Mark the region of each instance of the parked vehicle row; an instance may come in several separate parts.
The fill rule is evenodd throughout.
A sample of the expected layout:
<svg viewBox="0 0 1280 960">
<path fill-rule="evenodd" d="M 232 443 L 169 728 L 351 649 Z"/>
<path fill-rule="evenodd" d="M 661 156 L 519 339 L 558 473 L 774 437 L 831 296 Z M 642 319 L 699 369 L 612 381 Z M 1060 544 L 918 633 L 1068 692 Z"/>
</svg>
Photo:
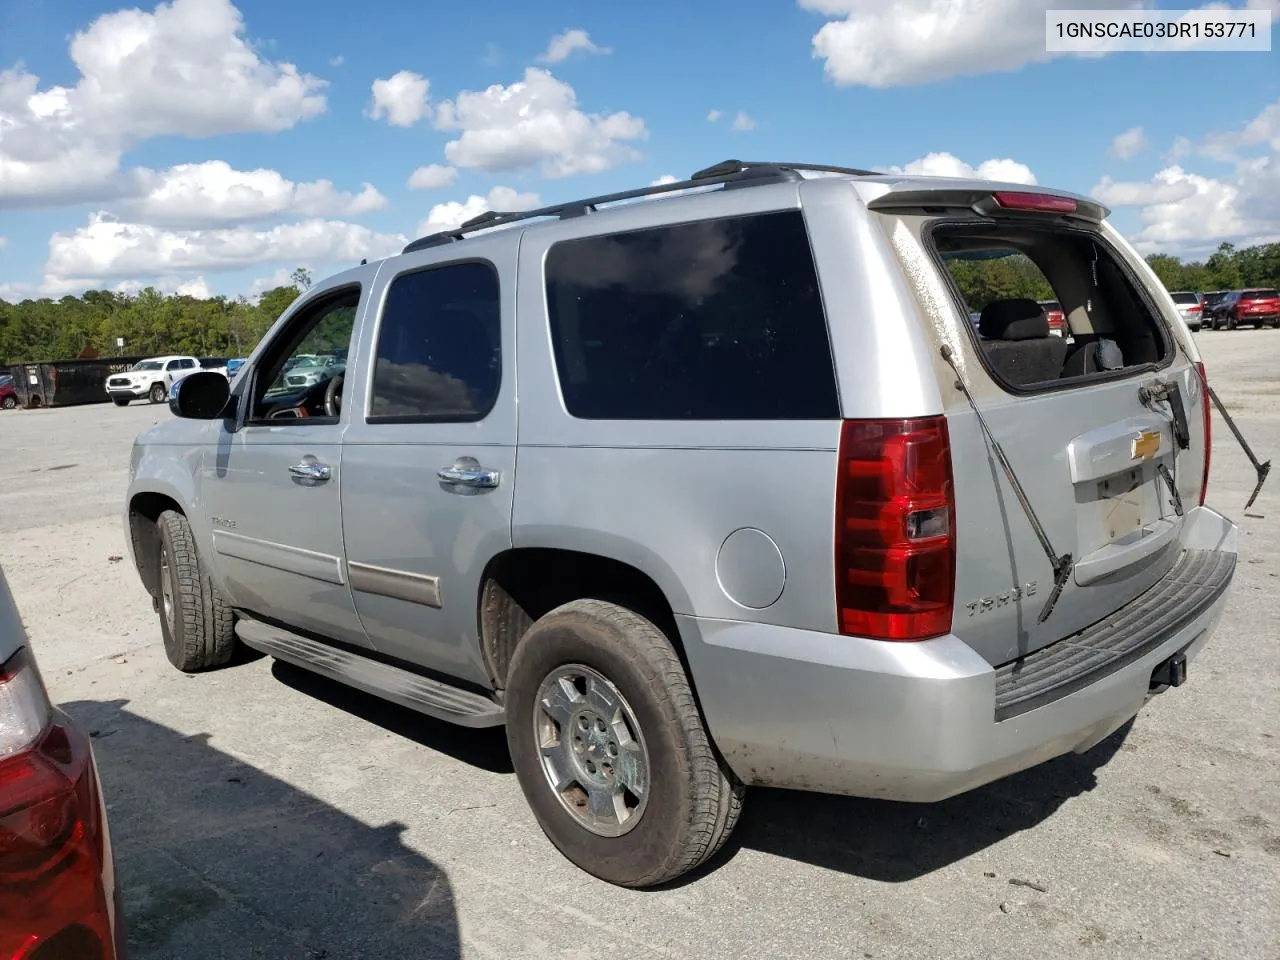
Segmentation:
<svg viewBox="0 0 1280 960">
<path fill-rule="evenodd" d="M 229 664 L 239 643 L 461 726 L 504 726 L 517 778 L 543 832 L 571 862 L 611 882 L 640 888 L 672 880 L 710 858 L 732 833 L 750 784 L 921 802 L 939 801 L 1070 751 L 1085 751 L 1134 717 L 1151 695 L 1182 684 L 1223 610 L 1236 562 L 1236 525 L 1208 506 L 1210 397 L 1195 342 L 1134 249 L 1112 228 L 1096 200 L 1047 188 L 729 160 L 683 181 L 519 214 L 490 214 L 315 284 L 285 311 L 232 380 L 199 371 L 180 379 L 167 417 L 137 437 L 123 512 L 129 552 L 157 611 L 164 651 L 175 668 L 193 673 Z M 989 301 L 970 324 L 948 264 L 994 256 L 1027 256 L 1051 282 L 1064 321 L 1057 337 L 1044 305 L 1023 297 Z"/>
<path fill-rule="evenodd" d="M 1233 330 L 1243 326 L 1252 326 L 1258 330 L 1266 326 L 1280 327 L 1280 292 L 1273 288 L 1250 288 L 1226 292 L 1213 306 L 1206 309 L 1206 325 L 1213 330 L 1224 329 Z"/>
<path fill-rule="evenodd" d="M 135 364 L 127 371 L 111 376 L 106 382 L 106 391 L 113 402 L 118 406 L 125 406 L 135 399 L 146 399 L 153 404 L 167 401 L 174 385 L 187 376 L 198 371 L 218 373 L 229 380 L 231 376 L 227 360 L 211 357 L 198 358 L 191 356 L 164 356 L 144 359 Z"/>
</svg>

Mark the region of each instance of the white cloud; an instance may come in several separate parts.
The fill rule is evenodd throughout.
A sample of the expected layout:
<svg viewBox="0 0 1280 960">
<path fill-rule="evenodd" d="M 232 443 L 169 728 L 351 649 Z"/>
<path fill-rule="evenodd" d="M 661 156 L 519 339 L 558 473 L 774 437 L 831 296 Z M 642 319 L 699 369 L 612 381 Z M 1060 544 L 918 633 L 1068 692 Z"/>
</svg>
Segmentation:
<svg viewBox="0 0 1280 960">
<path fill-rule="evenodd" d="M 1035 175 L 1026 165 L 1008 158 L 987 159 L 974 167 L 947 152 L 933 152 L 922 158 L 910 162 L 902 166 L 882 166 L 875 168 L 891 174 L 993 180 L 1032 185 L 1037 183 Z"/>
<path fill-rule="evenodd" d="M 418 226 L 419 236 L 457 228 L 467 221 L 487 211 L 494 210 L 505 212 L 527 211 L 537 208 L 541 202 L 536 193 L 521 193 L 510 187 L 496 186 L 486 196 L 472 195 L 464 202 L 450 201 L 433 206 L 425 219 Z"/>
<path fill-rule="evenodd" d="M 70 56 L 80 74 L 74 85 L 39 88 L 39 79 L 20 67 L 0 72 L 0 201 L 11 207 L 110 199 L 129 187 L 119 168 L 123 154 L 145 139 L 161 136 L 207 137 L 238 132 L 281 132 L 326 110 L 323 79 L 300 73 L 292 63 L 266 61 L 245 39 L 242 17 L 229 0 L 173 0 L 147 12 L 132 8 L 102 15 L 70 40 Z"/>
<path fill-rule="evenodd" d="M 408 179 L 407 186 L 412 190 L 426 190 L 437 189 L 451 184 L 456 180 L 457 170 L 453 167 L 436 164 L 430 164 L 416 168 Z"/>
<path fill-rule="evenodd" d="M 715 109 L 711 109 L 707 115 L 707 121 L 713 123 L 717 122 L 723 115 L 722 111 Z"/>
<path fill-rule="evenodd" d="M 756 121 L 745 112 L 741 110 L 737 112 L 732 124 L 732 129 L 741 132 L 750 131 L 756 127 Z"/>
<path fill-rule="evenodd" d="M 210 288 L 204 277 L 200 276 L 180 283 L 173 289 L 173 293 L 178 296 L 186 296 L 201 299 L 209 299 L 212 295 Z"/>
<path fill-rule="evenodd" d="M 581 50 L 589 54 L 606 55 L 612 52 L 611 48 L 599 46 L 590 40 L 588 32 L 581 29 L 570 29 L 553 37 L 544 53 L 537 58 L 541 62 L 552 64 L 564 61 L 576 50 Z"/>
<path fill-rule="evenodd" d="M 659 186 L 678 182 L 679 178 L 670 174 L 665 174 L 650 182 L 649 186 Z"/>
<path fill-rule="evenodd" d="M 823 59 L 826 78 L 839 86 L 862 85 L 879 88 L 934 82 L 962 76 L 1013 70 L 1060 55 L 1045 51 L 1045 11 L 1063 6 L 1058 0 L 898 0 L 894 4 L 878 0 L 800 0 L 800 7 L 837 18 L 827 23 L 813 36 L 813 57 Z M 1071 9 L 1122 9 L 1142 6 L 1141 0 L 1071 0 Z"/>
<path fill-rule="evenodd" d="M 290 285 L 292 281 L 292 275 L 295 267 L 280 267 L 270 275 L 257 278 L 251 284 L 249 296 L 255 299 L 268 290 Z"/>
<path fill-rule="evenodd" d="M 314 219 L 259 230 L 248 227 L 202 230 L 169 230 L 144 224 L 115 221 L 102 214 L 91 215 L 88 224 L 69 233 L 55 233 L 49 243 L 49 257 L 45 266 L 46 282 L 93 285 L 94 280 L 171 275 L 184 277 L 201 272 L 220 272 L 274 263 L 356 263 L 363 258 L 373 259 L 397 252 L 406 242 L 403 236 L 378 234 L 365 227 L 341 221 Z"/>
<path fill-rule="evenodd" d="M 343 66 L 345 62 L 345 57 L 340 54 L 331 58 L 328 62 L 329 66 L 336 68 Z"/>
<path fill-rule="evenodd" d="M 1180 137 L 1179 157 L 1199 153 L 1214 157 L 1231 156 L 1232 170 L 1225 176 L 1211 177 L 1189 170 L 1183 163 L 1172 163 L 1156 173 L 1149 181 L 1116 181 L 1104 176 L 1090 193 L 1111 207 L 1137 207 L 1142 228 L 1130 238 L 1142 252 L 1169 250 L 1191 256 L 1209 252 L 1226 240 L 1244 246 L 1280 241 L 1280 99 L 1265 108 L 1239 131 L 1209 135 L 1198 144 Z"/>
<path fill-rule="evenodd" d="M 263 169 L 244 171 L 234 169 L 224 161 L 213 160 L 201 163 L 179 165 L 160 172 L 145 170 L 135 172 L 140 194 L 119 203 L 116 210 L 127 219 L 157 226 L 193 228 L 257 221 L 287 215 L 314 217 L 352 217 L 376 210 L 386 206 L 386 198 L 369 183 L 358 193 L 341 192 L 328 180 L 298 183 L 288 180 L 275 170 Z"/>
<path fill-rule="evenodd" d="M 538 167 L 546 177 L 562 177 L 603 171 L 641 156 L 629 142 L 647 138 L 644 121 L 625 112 L 588 114 L 579 109 L 574 88 L 543 69 L 529 67 L 521 80 L 506 86 L 495 84 L 482 91 L 463 91 L 455 100 L 442 102 L 437 109 L 436 128 L 461 134 L 445 146 L 446 159 L 455 166 L 493 171 L 510 171 Z"/>
<path fill-rule="evenodd" d="M 407 70 L 402 70 L 388 78 L 375 80 L 372 85 L 372 100 L 366 114 L 374 119 L 386 119 L 389 124 L 400 127 L 411 127 L 429 113 L 429 79 Z"/>
<path fill-rule="evenodd" d="M 4 249 L 8 242 L 7 238 L 3 236 L 0 236 L 0 249 Z"/>
<path fill-rule="evenodd" d="M 1146 148 L 1147 142 L 1144 131 L 1143 126 L 1136 126 L 1125 131 L 1114 138 L 1111 145 L 1111 153 L 1120 159 L 1125 160 L 1132 158 Z"/>
</svg>

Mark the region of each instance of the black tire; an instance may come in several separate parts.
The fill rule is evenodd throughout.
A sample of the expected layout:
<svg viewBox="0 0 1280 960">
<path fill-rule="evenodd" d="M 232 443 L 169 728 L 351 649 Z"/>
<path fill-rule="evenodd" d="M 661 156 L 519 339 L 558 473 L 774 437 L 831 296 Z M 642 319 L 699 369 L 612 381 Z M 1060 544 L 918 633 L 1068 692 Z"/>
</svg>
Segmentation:
<svg viewBox="0 0 1280 960">
<path fill-rule="evenodd" d="M 148 395 L 149 401 L 153 404 L 163 403 L 167 397 L 167 389 L 163 383 L 156 383 L 151 386 Z"/>
<path fill-rule="evenodd" d="M 688 678 L 669 639 L 654 623 L 630 609 L 604 600 L 582 599 L 563 605 L 536 621 L 517 646 L 507 678 L 507 736 L 514 768 L 529 805 L 547 837 L 571 862 L 600 879 L 626 887 L 642 888 L 665 883 L 699 866 L 719 850 L 734 828 L 742 810 L 745 789 L 715 752 L 698 710 Z M 539 688 L 552 671 L 569 664 L 584 665 L 606 678 L 630 705 L 649 756 L 647 801 L 634 826 L 620 836 L 602 836 L 591 831 L 568 811 L 544 774 L 535 721 Z"/>
<path fill-rule="evenodd" d="M 187 517 L 175 511 L 164 511 L 157 521 L 160 542 L 157 603 L 165 652 L 172 665 L 183 672 L 192 673 L 224 666 L 232 660 L 236 646 L 233 612 L 202 567 Z M 172 605 L 172 617 L 167 614 L 165 580 Z"/>
<path fill-rule="evenodd" d="M 11 396 L 5 396 L 0 402 L 0 408 L 8 410 L 16 408 L 18 404 L 16 398 L 10 395 Z"/>
<path fill-rule="evenodd" d="M 112 399 L 113 403 L 118 407 L 123 407 L 128 406 L 132 398 L 127 396 L 113 396 Z"/>
</svg>

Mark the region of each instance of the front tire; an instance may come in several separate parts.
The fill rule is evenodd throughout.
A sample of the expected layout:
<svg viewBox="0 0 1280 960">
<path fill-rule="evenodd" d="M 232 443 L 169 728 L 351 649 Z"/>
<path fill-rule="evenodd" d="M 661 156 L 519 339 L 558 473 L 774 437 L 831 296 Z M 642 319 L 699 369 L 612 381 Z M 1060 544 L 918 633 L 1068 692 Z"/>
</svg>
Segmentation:
<svg viewBox="0 0 1280 960">
<path fill-rule="evenodd" d="M 152 404 L 158 404 L 164 402 L 167 396 L 167 391 L 164 383 L 156 383 L 151 386 L 148 394 L 149 400 Z"/>
<path fill-rule="evenodd" d="M 5 396 L 1 402 L 0 400 L 0 407 L 6 410 L 10 410 L 16 408 L 18 404 L 16 398 L 12 396 Z"/>
<path fill-rule="evenodd" d="M 701 865 L 723 845 L 740 817 L 745 789 L 716 754 L 697 708 L 689 681 L 669 639 L 653 622 L 621 605 L 585 598 L 561 606 L 533 623 L 514 653 L 507 683 L 507 735 L 515 772 L 535 816 L 547 837 L 571 862 L 599 878 L 626 887 L 649 887 L 669 881 Z"/>
<path fill-rule="evenodd" d="M 177 511 L 164 511 L 157 521 L 159 538 L 157 603 L 165 652 L 171 664 L 183 672 L 192 673 L 223 666 L 230 662 L 235 651 L 234 617 L 231 609 L 200 563 L 194 538 L 187 518 Z"/>
</svg>

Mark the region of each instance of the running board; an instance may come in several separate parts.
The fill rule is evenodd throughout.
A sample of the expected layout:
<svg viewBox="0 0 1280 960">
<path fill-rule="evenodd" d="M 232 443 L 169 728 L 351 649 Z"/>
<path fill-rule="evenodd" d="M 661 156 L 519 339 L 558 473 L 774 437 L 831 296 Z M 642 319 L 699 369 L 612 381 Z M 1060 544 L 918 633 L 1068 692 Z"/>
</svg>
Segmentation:
<svg viewBox="0 0 1280 960">
<path fill-rule="evenodd" d="M 476 728 L 499 726 L 506 722 L 503 707 L 489 698 L 320 642 L 306 638 L 284 629 L 251 619 L 238 619 L 235 630 L 240 640 L 253 649 L 383 698 L 415 711 L 462 726 Z"/>
</svg>

